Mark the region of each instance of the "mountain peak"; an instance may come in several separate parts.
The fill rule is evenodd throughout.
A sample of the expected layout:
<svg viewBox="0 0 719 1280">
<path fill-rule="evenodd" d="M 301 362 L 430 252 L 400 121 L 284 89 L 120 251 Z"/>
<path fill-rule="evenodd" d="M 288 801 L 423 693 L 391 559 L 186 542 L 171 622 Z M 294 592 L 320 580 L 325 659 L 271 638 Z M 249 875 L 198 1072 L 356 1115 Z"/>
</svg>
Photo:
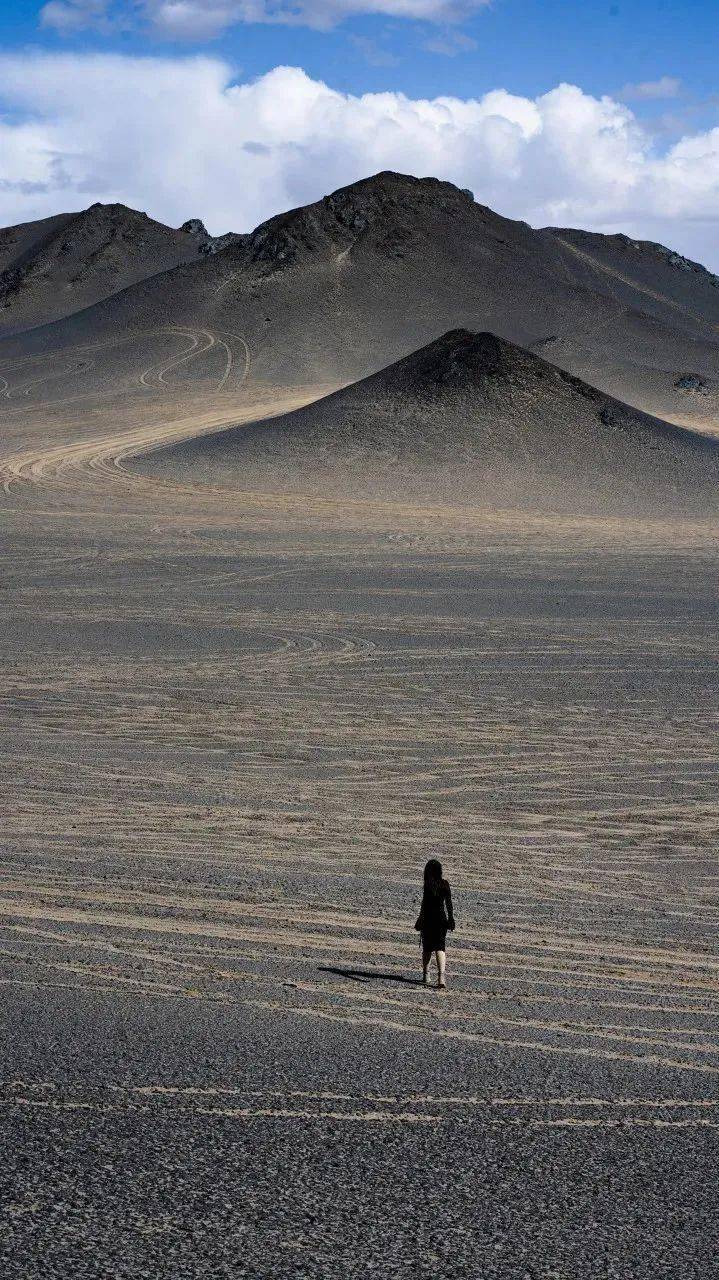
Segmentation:
<svg viewBox="0 0 719 1280">
<path fill-rule="evenodd" d="M 188 467 L 206 483 L 264 489 L 288 485 L 299 492 L 468 503 L 478 505 L 603 514 L 650 514 L 669 509 L 700 516 L 716 512 L 716 484 L 719 473 L 719 444 L 631 408 L 492 332 L 454 329 L 376 373 L 290 413 L 233 428 L 170 447 L 163 456 L 154 451 L 145 465 L 151 473 L 177 478 Z"/>
<path fill-rule="evenodd" d="M 90 305 L 138 281 L 192 259 L 199 251 L 197 241 L 121 203 L 96 203 L 84 210 L 14 230 L 0 261 L 0 306 L 11 328 L 21 329 L 33 326 L 40 319 L 55 318 Z"/>
<path fill-rule="evenodd" d="M 315 203 L 277 215 L 259 226 L 247 239 L 246 250 L 250 261 L 266 264 L 272 271 L 289 266 L 316 252 L 332 255 L 345 253 L 369 237 L 374 250 L 389 258 L 404 258 L 411 244 L 441 228 L 488 216 L 500 223 L 504 220 L 475 203 L 472 192 L 434 177 L 419 178 L 391 171 L 382 171 L 338 189 Z"/>
<path fill-rule="evenodd" d="M 595 389 L 522 347 L 489 331 L 474 332 L 466 328 L 456 328 L 446 332 L 422 348 L 399 361 L 386 371 L 397 383 L 404 382 L 415 390 L 421 389 L 426 394 L 463 390 L 468 391 L 493 383 L 507 386 L 552 380 L 566 384 L 587 398 L 599 398 Z"/>
<path fill-rule="evenodd" d="M 465 328 L 457 328 L 446 332 L 418 352 L 407 358 L 416 365 L 421 364 L 426 377 L 432 375 L 438 383 L 475 381 L 479 377 L 499 374 L 528 354 L 522 349 L 489 331 L 474 332 Z"/>
<path fill-rule="evenodd" d="M 340 188 L 323 199 L 330 201 L 350 193 L 372 193 L 395 194 L 436 197 L 442 194 L 460 195 L 465 199 L 473 199 L 473 194 L 466 189 L 461 189 L 451 182 L 431 176 L 420 177 L 391 170 L 383 170 Z"/>
<path fill-rule="evenodd" d="M 155 222 L 143 211 L 136 210 L 120 202 L 107 203 L 95 202 L 85 210 L 79 212 L 76 216 L 76 220 L 90 222 L 112 223 L 129 222 L 134 223 L 143 222 L 152 223 L 157 226 L 164 225 Z"/>
</svg>

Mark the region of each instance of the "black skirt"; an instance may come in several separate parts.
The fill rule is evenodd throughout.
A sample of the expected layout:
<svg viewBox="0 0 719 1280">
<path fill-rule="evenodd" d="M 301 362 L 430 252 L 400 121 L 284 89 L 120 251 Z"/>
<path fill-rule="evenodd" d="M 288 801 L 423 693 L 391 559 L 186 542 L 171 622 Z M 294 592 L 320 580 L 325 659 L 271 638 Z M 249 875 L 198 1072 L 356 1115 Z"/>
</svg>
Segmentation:
<svg viewBox="0 0 719 1280">
<path fill-rule="evenodd" d="M 429 924 L 423 928 L 421 933 L 422 947 L 424 952 L 439 951 L 446 951 L 446 940 L 447 926 L 438 922 L 435 924 Z"/>
</svg>

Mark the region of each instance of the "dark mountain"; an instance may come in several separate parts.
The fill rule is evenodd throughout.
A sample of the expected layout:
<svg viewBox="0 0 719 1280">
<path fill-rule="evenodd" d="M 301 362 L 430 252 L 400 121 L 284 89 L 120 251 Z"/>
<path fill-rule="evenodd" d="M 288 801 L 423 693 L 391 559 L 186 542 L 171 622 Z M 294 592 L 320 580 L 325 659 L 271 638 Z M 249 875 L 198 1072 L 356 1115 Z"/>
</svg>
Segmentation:
<svg viewBox="0 0 719 1280">
<path fill-rule="evenodd" d="M 135 284 L 86 311 L 2 346 L 0 359 L 77 345 L 135 330 L 143 336 L 177 326 L 239 337 L 250 346 L 252 378 L 266 384 L 340 385 L 361 378 L 457 326 L 490 331 L 536 352 L 608 393 L 658 416 L 710 429 L 719 418 L 719 291 L 714 277 L 659 246 L 566 230 L 532 230 L 527 224 L 499 216 L 450 183 L 384 172 L 344 188 L 313 204 L 281 214 L 208 254 L 197 255 L 195 234 L 191 261 Z M 185 360 L 176 376 L 185 380 L 204 377 L 201 359 Z M 89 286 L 96 268 L 87 253 L 82 259 Z M 141 254 L 146 275 L 151 255 Z"/>
<path fill-rule="evenodd" d="M 145 278 L 196 258 L 205 245 L 213 243 L 203 226 L 201 234 L 192 223 L 178 232 L 120 204 L 97 204 L 82 213 L 62 215 L 0 231 L 0 333 L 26 329 L 83 309 Z"/>
<path fill-rule="evenodd" d="M 408 501 L 467 503 L 538 510 L 625 515 L 701 514 L 716 508 L 719 476 L 719 443 L 637 412 L 531 353 L 490 334 L 455 330 L 372 376 L 298 410 L 269 421 L 234 428 L 153 453 L 133 463 L 144 472 L 163 479 L 185 479 L 237 488 L 269 488 L 356 498 L 390 497 Z"/>
</svg>

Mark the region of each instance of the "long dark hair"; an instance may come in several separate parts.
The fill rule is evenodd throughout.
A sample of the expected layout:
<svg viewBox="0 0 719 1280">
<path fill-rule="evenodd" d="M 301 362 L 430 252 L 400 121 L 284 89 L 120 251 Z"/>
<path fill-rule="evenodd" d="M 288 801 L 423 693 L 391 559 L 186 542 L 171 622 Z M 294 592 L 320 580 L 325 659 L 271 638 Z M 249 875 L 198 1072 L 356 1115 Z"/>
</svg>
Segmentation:
<svg viewBox="0 0 719 1280">
<path fill-rule="evenodd" d="M 435 858 L 431 858 L 427 862 L 424 869 L 424 893 L 437 894 L 441 891 L 443 880 L 442 866 L 439 860 Z"/>
</svg>

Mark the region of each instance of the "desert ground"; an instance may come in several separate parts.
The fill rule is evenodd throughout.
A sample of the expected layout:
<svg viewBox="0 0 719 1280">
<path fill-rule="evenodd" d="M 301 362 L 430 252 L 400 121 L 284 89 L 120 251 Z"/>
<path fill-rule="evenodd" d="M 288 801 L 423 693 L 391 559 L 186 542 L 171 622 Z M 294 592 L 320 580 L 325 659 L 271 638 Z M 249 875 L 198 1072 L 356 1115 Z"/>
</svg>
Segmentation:
<svg viewBox="0 0 719 1280">
<path fill-rule="evenodd" d="M 459 506 L 235 489 L 145 472 L 138 454 L 310 401 L 329 388 L 305 385 L 272 392 L 255 380 L 242 342 L 210 333 L 225 362 L 188 388 L 177 372 L 189 341 L 166 334 L 153 350 L 129 342 L 123 369 L 136 380 L 133 394 L 73 394 L 72 366 L 85 356 L 6 361 L 2 464 L 2 916 L 4 1183 L 3 1275 L 9 1277 L 418 1277 L 709 1277 L 715 1264 L 719 1114 L 715 701 L 715 531 L 710 522 L 566 517 Z M 458 926 L 448 950 L 448 993 L 421 988 L 415 918 L 426 857 L 440 856 L 452 881 Z"/>
</svg>

